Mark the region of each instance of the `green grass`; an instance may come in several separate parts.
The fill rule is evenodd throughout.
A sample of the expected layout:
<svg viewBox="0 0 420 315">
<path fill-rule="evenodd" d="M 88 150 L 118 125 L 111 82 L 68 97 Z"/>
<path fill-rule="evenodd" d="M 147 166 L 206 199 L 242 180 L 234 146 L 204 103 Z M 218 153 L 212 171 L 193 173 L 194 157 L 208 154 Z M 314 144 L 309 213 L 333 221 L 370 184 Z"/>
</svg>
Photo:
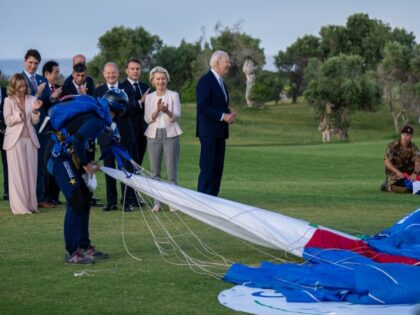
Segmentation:
<svg viewBox="0 0 420 315">
<path fill-rule="evenodd" d="M 221 193 L 221 197 L 267 209 L 350 233 L 375 233 L 392 224 L 399 218 L 418 207 L 419 200 L 417 196 L 378 192 L 379 185 L 384 178 L 383 169 L 384 148 L 389 141 L 397 136 L 393 132 L 390 114 L 384 109 L 376 113 L 362 113 L 353 115 L 349 141 L 344 143 L 335 140 L 329 144 L 322 144 L 312 110 L 302 103 L 296 105 L 286 104 L 271 106 L 264 110 L 234 108 L 240 112 L 237 123 L 231 126 Z M 218 304 L 217 293 L 231 285 L 210 277 L 191 272 L 188 267 L 168 264 L 160 256 L 144 223 L 140 211 L 123 215 L 120 211 L 106 213 L 97 208 L 92 209 L 90 229 L 92 240 L 97 247 L 110 253 L 110 258 L 87 267 L 64 265 L 63 223 L 64 207 L 42 210 L 40 214 L 28 216 L 12 216 L 7 202 L 0 201 L 0 314 L 227 314 L 234 313 Z M 179 175 L 180 185 L 195 189 L 197 180 L 199 145 L 195 135 L 195 109 L 193 104 L 185 104 L 181 125 L 183 130 Z M 212 247 L 228 258 L 236 261 L 256 264 L 268 257 L 229 236 L 183 216 L 186 221 Z M 180 223 L 174 223 L 166 212 L 159 214 L 166 224 L 179 231 L 184 229 Z M 105 201 L 104 181 L 103 174 L 98 174 L 99 188 L 95 194 Z M 132 259 L 123 247 L 122 231 L 129 251 L 143 261 Z M 74 277 L 74 272 L 91 271 L 91 276 Z"/>
</svg>

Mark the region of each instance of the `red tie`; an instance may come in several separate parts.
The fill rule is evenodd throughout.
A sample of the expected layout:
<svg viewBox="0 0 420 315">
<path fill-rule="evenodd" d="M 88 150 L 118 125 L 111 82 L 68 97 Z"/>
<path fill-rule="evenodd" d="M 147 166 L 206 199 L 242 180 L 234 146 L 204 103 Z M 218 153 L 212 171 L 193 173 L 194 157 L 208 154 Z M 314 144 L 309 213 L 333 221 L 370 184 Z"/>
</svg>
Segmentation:
<svg viewBox="0 0 420 315">
<path fill-rule="evenodd" d="M 52 93 L 54 93 L 55 89 L 55 86 L 53 85 L 52 84 L 50 88 Z"/>
</svg>

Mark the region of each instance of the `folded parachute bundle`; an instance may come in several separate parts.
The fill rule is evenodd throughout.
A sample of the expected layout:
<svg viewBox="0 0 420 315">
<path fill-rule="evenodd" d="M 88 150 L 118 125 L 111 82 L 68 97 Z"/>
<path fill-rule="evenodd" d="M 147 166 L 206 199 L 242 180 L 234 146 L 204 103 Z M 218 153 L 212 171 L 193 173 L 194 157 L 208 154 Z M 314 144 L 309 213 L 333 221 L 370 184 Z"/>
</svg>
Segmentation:
<svg viewBox="0 0 420 315">
<path fill-rule="evenodd" d="M 225 275 L 224 280 L 230 282 L 258 288 L 273 289 L 285 296 L 288 302 L 298 302 L 345 301 L 357 304 L 413 304 L 420 303 L 420 268 L 419 264 L 420 254 L 420 209 L 402 219 L 390 228 L 369 239 L 363 240 L 349 240 L 325 231 L 317 231 L 304 249 L 303 257 L 307 260 L 304 264 L 276 264 L 265 262 L 258 268 L 254 268 L 239 264 L 232 265 Z"/>
</svg>

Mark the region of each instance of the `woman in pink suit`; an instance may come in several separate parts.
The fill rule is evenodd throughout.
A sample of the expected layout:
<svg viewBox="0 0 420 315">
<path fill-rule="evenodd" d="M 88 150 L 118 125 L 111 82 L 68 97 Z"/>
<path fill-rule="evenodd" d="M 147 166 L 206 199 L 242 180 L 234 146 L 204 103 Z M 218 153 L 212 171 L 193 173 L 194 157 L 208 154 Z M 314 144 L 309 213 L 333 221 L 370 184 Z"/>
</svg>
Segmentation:
<svg viewBox="0 0 420 315">
<path fill-rule="evenodd" d="M 40 115 L 39 110 L 43 103 L 35 97 L 30 95 L 26 82 L 22 74 L 16 73 L 10 80 L 7 92 L 8 96 L 5 100 L 3 113 L 6 126 L 3 148 L 7 152 L 9 183 L 9 196 L 11 209 L 14 214 L 30 214 L 38 211 L 36 192 L 37 160 L 37 151 L 39 144 L 35 130 L 33 125 L 38 123 Z"/>
</svg>

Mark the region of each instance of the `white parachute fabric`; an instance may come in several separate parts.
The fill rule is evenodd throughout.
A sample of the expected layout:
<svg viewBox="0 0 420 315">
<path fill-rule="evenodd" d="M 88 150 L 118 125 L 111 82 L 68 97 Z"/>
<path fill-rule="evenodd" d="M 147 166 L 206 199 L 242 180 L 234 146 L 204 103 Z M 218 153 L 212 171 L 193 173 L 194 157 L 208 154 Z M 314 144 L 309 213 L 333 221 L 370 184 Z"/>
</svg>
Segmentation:
<svg viewBox="0 0 420 315">
<path fill-rule="evenodd" d="M 252 314 L 265 315 L 280 315 L 284 314 L 293 315 L 300 315 L 304 314 L 311 315 L 367 315 L 412 315 L 419 314 L 420 310 L 420 305 L 410 305 L 406 304 L 402 305 L 365 305 L 353 304 L 346 302 L 299 303 L 295 303 L 287 302 L 285 297 L 280 293 L 270 289 L 252 288 L 238 285 L 234 287 L 223 291 L 218 295 L 219 303 L 233 310 Z"/>
<path fill-rule="evenodd" d="M 198 220 L 237 237 L 256 244 L 270 248 L 284 250 L 297 256 L 301 257 L 306 243 L 310 240 L 317 228 L 307 222 L 258 208 L 201 193 L 152 178 L 134 174 L 128 178 L 123 171 L 101 166 L 102 171 L 106 174 L 145 194 L 181 211 L 186 214 Z M 354 237 L 340 233 L 338 234 L 354 239 Z"/>
</svg>

